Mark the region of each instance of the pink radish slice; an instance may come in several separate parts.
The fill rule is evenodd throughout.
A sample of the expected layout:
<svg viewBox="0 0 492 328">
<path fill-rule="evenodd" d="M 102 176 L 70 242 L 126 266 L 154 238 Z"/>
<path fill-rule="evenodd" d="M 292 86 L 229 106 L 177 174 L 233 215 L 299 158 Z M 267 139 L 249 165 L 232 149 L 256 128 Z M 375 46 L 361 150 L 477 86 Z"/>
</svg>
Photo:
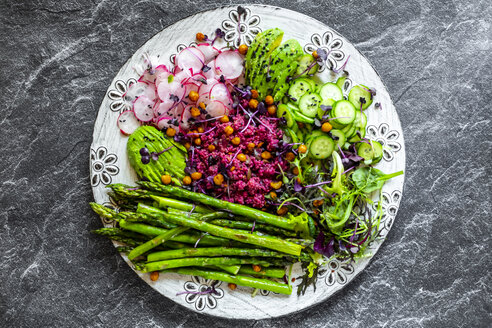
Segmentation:
<svg viewBox="0 0 492 328">
<path fill-rule="evenodd" d="M 135 116 L 133 109 L 128 111 L 125 111 L 120 114 L 117 120 L 117 123 L 118 127 L 123 134 L 128 135 L 132 134 L 141 124 Z"/>
<path fill-rule="evenodd" d="M 237 78 L 242 74 L 243 70 L 243 58 L 238 52 L 231 50 L 228 51 L 225 51 L 219 54 L 215 60 L 215 66 L 217 71 L 227 79 L 233 79 Z"/>
<path fill-rule="evenodd" d="M 159 98 L 163 101 L 170 99 L 171 95 L 176 96 L 180 99 L 182 99 L 186 94 L 186 86 L 181 85 L 181 83 L 173 80 L 173 81 L 169 83 L 168 81 L 162 81 L 159 85 L 157 89 L 157 91 Z"/>
<path fill-rule="evenodd" d="M 189 119 L 192 118 L 191 111 L 192 105 L 186 106 L 183 110 L 180 121 L 180 126 L 183 130 L 187 130 L 190 128 L 190 124 Z"/>
<path fill-rule="evenodd" d="M 197 45 L 197 49 L 198 49 L 203 53 L 204 57 L 204 62 L 208 62 L 214 59 L 220 52 L 220 50 L 219 50 L 213 46 L 212 46 L 208 43 L 202 43 Z"/>
<path fill-rule="evenodd" d="M 220 83 L 217 80 L 213 79 L 207 79 L 207 83 L 206 84 L 202 84 L 200 88 L 199 89 L 199 95 L 205 95 L 209 96 L 210 90 L 218 83 Z"/>
<path fill-rule="evenodd" d="M 162 82 L 170 83 L 169 82 L 169 80 L 174 80 L 174 76 L 172 73 L 168 72 L 160 72 L 157 76 L 155 82 L 155 84 L 156 90 Z"/>
<path fill-rule="evenodd" d="M 210 89 L 209 96 L 211 101 L 217 100 L 222 102 L 228 106 L 232 104 L 232 100 L 228 89 L 227 88 L 225 84 L 221 83 L 217 83 Z"/>
<path fill-rule="evenodd" d="M 138 97 L 134 103 L 133 105 L 133 109 L 136 118 L 143 122 L 148 122 L 152 120 L 154 116 L 154 111 L 153 109 L 155 101 L 143 95 L 139 97 Z"/>
<path fill-rule="evenodd" d="M 154 105 L 154 116 L 158 117 L 163 115 L 167 115 L 168 111 L 171 109 L 174 104 L 174 101 L 170 99 L 165 100 L 167 101 L 162 101 L 158 103 L 157 102 L 155 107 Z"/>
<path fill-rule="evenodd" d="M 192 74 L 200 72 L 204 64 L 204 56 L 202 52 L 196 48 L 192 47 L 189 47 L 182 50 L 176 57 L 176 62 L 178 67 L 191 76 Z"/>
<path fill-rule="evenodd" d="M 214 62 L 213 60 L 208 63 L 207 64 L 208 67 L 210 67 L 210 70 L 206 71 L 208 72 L 203 72 L 203 76 L 204 75 L 206 79 L 216 79 L 217 73 L 215 67 L 215 60 Z"/>
<path fill-rule="evenodd" d="M 174 79 L 176 82 L 180 82 L 180 83 L 184 81 L 190 77 L 192 75 L 188 73 L 190 72 L 183 70 L 178 73 L 176 73 Z"/>
<path fill-rule="evenodd" d="M 227 107 L 220 101 L 214 100 L 207 104 L 206 109 L 207 114 L 211 116 L 212 117 L 217 117 L 227 115 L 229 111 Z"/>
<path fill-rule="evenodd" d="M 155 99 L 156 97 L 155 91 L 155 87 L 154 85 L 150 85 L 142 82 L 139 82 L 132 84 L 125 94 L 124 93 L 124 98 L 129 101 L 133 102 L 138 97 L 142 95 L 145 95 L 151 99 Z"/>
<path fill-rule="evenodd" d="M 151 84 L 155 83 L 156 80 L 159 75 L 163 73 L 169 73 L 168 68 L 164 65 L 159 65 L 158 67 L 146 69 L 144 73 L 141 76 L 138 81 L 144 83 Z"/>
<path fill-rule="evenodd" d="M 169 116 L 163 116 L 159 118 L 157 122 L 157 127 L 161 130 L 166 129 L 169 127 L 175 127 L 175 125 L 171 124 L 174 118 Z"/>
</svg>

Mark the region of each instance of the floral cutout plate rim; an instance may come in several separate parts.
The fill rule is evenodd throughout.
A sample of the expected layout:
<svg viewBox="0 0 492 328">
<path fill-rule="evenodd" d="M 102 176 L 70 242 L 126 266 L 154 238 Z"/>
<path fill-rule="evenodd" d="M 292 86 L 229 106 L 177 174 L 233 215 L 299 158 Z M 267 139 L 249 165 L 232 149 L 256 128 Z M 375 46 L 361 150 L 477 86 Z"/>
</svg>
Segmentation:
<svg viewBox="0 0 492 328">
<path fill-rule="evenodd" d="M 121 183 L 134 184 L 136 177 L 129 164 L 126 155 L 126 139 L 116 127 L 116 119 L 122 111 L 131 109 L 131 104 L 125 98 L 124 93 L 138 78 L 133 68 L 141 64 L 144 53 L 159 57 L 165 65 L 172 63 L 176 54 L 185 47 L 197 45 L 194 36 L 196 32 L 212 33 L 218 26 L 226 32 L 224 39 L 237 45 L 243 43 L 250 44 L 256 34 L 268 28 L 278 27 L 285 31 L 284 40 L 295 37 L 308 53 L 320 48 L 330 51 L 328 68 L 321 71 L 321 78 L 327 80 L 336 78 L 331 68 L 338 69 L 350 57 L 346 69 L 350 74 L 342 90 L 346 96 L 352 85 L 364 82 L 377 90 L 376 101 L 381 103 L 381 108 L 376 109 L 372 105 L 366 112 L 368 117 L 367 136 L 384 144 L 384 157 L 376 167 L 389 173 L 405 169 L 405 148 L 400 121 L 389 95 L 378 74 L 367 60 L 352 44 L 336 31 L 311 17 L 283 8 L 264 5 L 242 5 L 243 11 L 236 6 L 230 6 L 213 9 L 187 17 L 164 29 L 146 42 L 122 67 L 113 80 L 102 103 L 96 120 L 90 154 L 90 180 L 96 202 L 114 208 L 107 195 L 105 187 L 111 183 Z M 163 274 L 157 282 L 151 281 L 148 275 L 136 272 L 142 279 L 161 294 L 194 311 L 221 317 L 243 319 L 258 319 L 276 317 L 299 311 L 324 301 L 339 291 L 358 275 L 368 264 L 384 240 L 394 222 L 402 196 L 404 175 L 385 183 L 381 201 L 374 195 L 373 211 L 382 200 L 383 216 L 379 238 L 369 246 L 367 257 L 354 262 L 345 262 L 334 259 L 328 260 L 317 282 L 316 292 L 310 287 L 304 296 L 297 297 L 296 290 L 298 281 L 293 283 L 293 294 L 289 296 L 259 290 L 255 298 L 251 298 L 251 289 L 239 286 L 234 292 L 228 288 L 226 283 L 213 281 L 198 277 Z M 293 278 L 302 275 L 298 263 L 294 267 Z M 115 226 L 113 221 L 101 220 L 105 226 Z M 127 258 L 123 255 L 124 260 L 131 266 Z"/>
</svg>

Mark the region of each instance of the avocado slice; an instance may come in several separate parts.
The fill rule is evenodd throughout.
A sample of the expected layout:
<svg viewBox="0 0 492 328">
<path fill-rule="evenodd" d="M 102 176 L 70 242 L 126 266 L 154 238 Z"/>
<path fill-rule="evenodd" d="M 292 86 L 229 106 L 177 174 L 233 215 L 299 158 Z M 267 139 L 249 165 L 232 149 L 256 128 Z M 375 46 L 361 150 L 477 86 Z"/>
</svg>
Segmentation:
<svg viewBox="0 0 492 328">
<path fill-rule="evenodd" d="M 146 178 L 150 181 L 157 182 L 161 181 L 161 175 L 168 174 L 179 182 L 185 175 L 184 170 L 186 166 L 186 148 L 172 139 L 167 137 L 163 133 L 152 126 L 141 126 L 134 132 L 130 136 L 127 143 L 127 152 L 130 164 L 137 174 L 140 179 Z M 158 153 L 171 146 L 173 147 L 158 156 L 158 160 L 151 159 L 147 164 L 142 163 L 142 156 L 139 151 L 143 148 L 147 148 L 149 153 L 153 152 Z"/>
<path fill-rule="evenodd" d="M 258 93 L 261 99 L 262 98 L 273 92 L 276 84 L 280 82 L 282 85 L 285 80 L 285 71 L 291 69 L 292 63 L 296 62 L 298 57 L 300 57 L 303 53 L 302 47 L 297 40 L 292 39 L 287 41 L 272 52 L 270 56 L 270 62 L 266 64 L 264 68 L 258 74 L 253 84 L 257 87 Z"/>
<path fill-rule="evenodd" d="M 251 46 L 248 52 L 246 58 L 247 64 L 246 62 L 245 78 L 246 82 L 253 87 L 252 83 L 260 68 L 268 62 L 271 53 L 281 44 L 284 32 L 278 28 L 274 28 L 266 31 L 265 32 L 258 35 L 255 39 L 258 38 L 258 44 L 255 48 L 251 49 Z M 251 50 L 252 53 L 248 64 L 248 54 Z"/>
</svg>

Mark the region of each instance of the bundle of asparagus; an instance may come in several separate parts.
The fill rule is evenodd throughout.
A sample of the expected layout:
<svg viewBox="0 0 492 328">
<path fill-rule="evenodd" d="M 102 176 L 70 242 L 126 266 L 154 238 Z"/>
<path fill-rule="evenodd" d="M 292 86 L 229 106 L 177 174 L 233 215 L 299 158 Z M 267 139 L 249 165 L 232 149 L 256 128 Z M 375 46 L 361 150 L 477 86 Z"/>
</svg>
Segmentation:
<svg viewBox="0 0 492 328">
<path fill-rule="evenodd" d="M 134 264 L 136 269 L 145 272 L 171 272 L 188 275 L 193 275 L 234 284 L 286 294 L 291 294 L 292 288 L 285 272 L 286 266 L 298 262 L 311 262 L 311 251 L 309 247 L 314 241 L 308 231 L 306 219 L 295 217 L 286 218 L 242 205 L 225 201 L 177 187 L 151 182 L 141 181 L 138 188 L 119 184 L 109 185 L 111 199 L 121 207 L 122 211 L 118 212 L 96 203 L 91 203 L 92 209 L 102 217 L 112 219 L 118 222 L 118 227 L 95 229 L 94 233 L 108 237 L 125 245 L 117 247 L 119 251 L 128 253 L 128 257 Z"/>
</svg>

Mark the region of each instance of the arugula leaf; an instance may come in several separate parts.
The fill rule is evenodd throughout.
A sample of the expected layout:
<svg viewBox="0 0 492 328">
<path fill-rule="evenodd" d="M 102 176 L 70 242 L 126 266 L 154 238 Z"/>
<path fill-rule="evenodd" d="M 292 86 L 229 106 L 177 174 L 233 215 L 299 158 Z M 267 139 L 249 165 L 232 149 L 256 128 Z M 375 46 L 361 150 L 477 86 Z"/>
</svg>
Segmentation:
<svg viewBox="0 0 492 328">
<path fill-rule="evenodd" d="M 353 181 L 356 188 L 360 191 L 364 193 L 370 193 L 376 190 L 380 190 L 384 185 L 385 181 L 397 176 L 403 174 L 403 171 L 396 172 L 391 174 L 386 174 L 379 170 L 371 167 L 363 167 L 354 171 L 351 177 Z"/>
</svg>

